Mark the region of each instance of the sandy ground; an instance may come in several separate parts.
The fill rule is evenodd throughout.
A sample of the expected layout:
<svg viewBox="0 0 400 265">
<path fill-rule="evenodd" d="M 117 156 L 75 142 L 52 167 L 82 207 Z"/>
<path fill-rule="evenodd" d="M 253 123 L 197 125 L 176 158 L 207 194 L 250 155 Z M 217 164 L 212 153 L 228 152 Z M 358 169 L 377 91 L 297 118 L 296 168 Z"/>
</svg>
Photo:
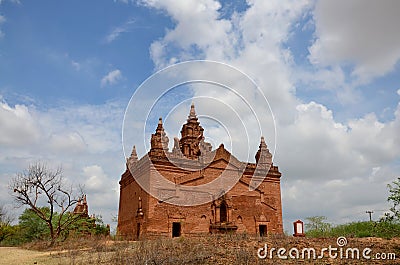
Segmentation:
<svg viewBox="0 0 400 265">
<path fill-rule="evenodd" d="M 58 264 L 57 260 L 50 257 L 51 252 L 42 252 L 30 250 L 27 250 L 15 247 L 0 247 L 0 265 L 21 265 L 30 264 L 28 265 L 36 264 L 40 265 L 41 264 L 53 265 Z"/>
<path fill-rule="evenodd" d="M 16 247 L 0 247 L 0 265 L 11 265 L 40 264 L 53 265 L 76 264 L 122 264 L 143 264 L 148 261 L 152 264 L 176 264 L 178 260 L 181 265 L 185 259 L 189 265 L 193 260 L 198 264 L 216 264 L 220 265 L 235 264 L 334 264 L 400 264 L 400 237 L 389 240 L 378 238 L 349 238 L 346 247 L 362 249 L 369 248 L 373 250 L 371 254 L 372 259 L 331 259 L 326 256 L 319 260 L 296 259 L 286 260 L 278 259 L 274 255 L 274 259 L 258 259 L 256 255 L 258 249 L 267 243 L 271 247 L 283 247 L 287 249 L 294 247 L 299 249 L 312 247 L 318 250 L 330 246 L 336 247 L 337 242 L 336 238 L 317 239 L 288 237 L 284 238 L 268 238 L 262 239 L 219 237 L 196 238 L 158 239 L 150 241 L 144 241 L 139 244 L 121 241 L 88 241 L 88 245 L 81 245 L 66 249 L 55 249 L 51 251 L 41 251 L 29 250 Z M 379 260 L 373 260 L 376 253 L 395 253 L 395 259 Z"/>
</svg>

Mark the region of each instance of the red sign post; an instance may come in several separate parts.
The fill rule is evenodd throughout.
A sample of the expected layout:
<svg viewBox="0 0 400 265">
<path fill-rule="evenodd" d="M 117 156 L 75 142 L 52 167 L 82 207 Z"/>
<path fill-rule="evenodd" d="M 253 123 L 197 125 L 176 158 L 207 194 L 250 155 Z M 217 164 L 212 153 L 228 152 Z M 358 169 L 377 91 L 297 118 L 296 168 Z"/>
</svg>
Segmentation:
<svg viewBox="0 0 400 265">
<path fill-rule="evenodd" d="M 294 232 L 293 236 L 298 237 L 303 237 L 305 236 L 304 229 L 304 223 L 300 220 L 298 220 L 293 223 L 294 227 Z"/>
</svg>

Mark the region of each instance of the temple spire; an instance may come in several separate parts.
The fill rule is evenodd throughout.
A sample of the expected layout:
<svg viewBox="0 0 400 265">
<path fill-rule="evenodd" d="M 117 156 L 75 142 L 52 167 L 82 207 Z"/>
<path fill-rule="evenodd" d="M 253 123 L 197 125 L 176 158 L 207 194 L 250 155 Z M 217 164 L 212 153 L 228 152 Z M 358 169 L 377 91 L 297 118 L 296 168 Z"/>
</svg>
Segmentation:
<svg viewBox="0 0 400 265">
<path fill-rule="evenodd" d="M 179 141 L 179 146 L 183 155 L 190 159 L 196 159 L 201 155 L 200 146 L 200 142 L 204 139 L 203 134 L 204 129 L 200 125 L 200 124 L 196 115 L 194 103 L 192 102 L 190 110 L 187 121 L 187 123 L 182 126 L 181 133 L 181 138 Z M 178 143 L 175 145 L 178 146 Z"/>
<path fill-rule="evenodd" d="M 135 145 L 134 145 L 132 149 L 132 151 L 130 157 L 127 158 L 126 165 L 128 169 L 132 169 L 138 161 L 138 158 Z"/>
<path fill-rule="evenodd" d="M 269 168 L 272 163 L 272 155 L 269 150 L 266 143 L 265 144 L 265 140 L 263 136 L 261 136 L 261 140 L 260 142 L 259 149 L 256 154 L 255 158 L 258 165 L 258 167 L 266 169 Z"/>
<path fill-rule="evenodd" d="M 73 213 L 81 216 L 88 217 L 88 206 L 87 202 L 86 195 L 83 195 L 83 197 L 79 198 L 77 203 L 74 209 Z"/>
<path fill-rule="evenodd" d="M 194 102 L 192 102 L 190 112 L 188 117 L 188 121 L 193 119 L 197 119 L 196 115 L 195 110 Z"/>
<path fill-rule="evenodd" d="M 163 127 L 162 119 L 160 116 L 158 123 L 158 127 L 157 125 L 156 131 L 151 137 L 151 144 L 150 155 L 157 156 L 165 156 L 165 153 L 168 152 L 168 145 L 169 141 L 168 137 L 167 137 Z"/>
<path fill-rule="evenodd" d="M 262 149 L 267 149 L 267 144 L 266 146 L 265 140 L 263 136 L 261 136 L 261 139 L 259 148 Z"/>
<path fill-rule="evenodd" d="M 135 145 L 134 144 L 131 154 L 131 159 L 135 162 L 137 162 L 138 158 Z"/>
</svg>

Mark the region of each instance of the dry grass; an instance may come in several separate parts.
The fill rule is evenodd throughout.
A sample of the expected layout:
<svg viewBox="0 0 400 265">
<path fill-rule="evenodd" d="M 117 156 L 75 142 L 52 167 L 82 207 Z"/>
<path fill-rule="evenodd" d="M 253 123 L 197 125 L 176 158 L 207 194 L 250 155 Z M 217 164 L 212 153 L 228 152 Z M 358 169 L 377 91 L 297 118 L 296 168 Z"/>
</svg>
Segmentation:
<svg viewBox="0 0 400 265">
<path fill-rule="evenodd" d="M 37 264 L 69 264 L 73 265 L 86 264 L 187 264 L 300 264 L 397 264 L 400 257 L 400 239 L 387 240 L 375 238 L 349 239 L 347 247 L 362 249 L 368 247 L 375 253 L 379 252 L 396 254 L 397 260 L 379 261 L 348 259 L 330 259 L 327 255 L 322 259 L 311 260 L 305 259 L 297 260 L 293 259 L 283 260 L 278 258 L 275 251 L 274 259 L 258 259 L 257 254 L 258 248 L 262 247 L 267 243 L 269 248 L 278 248 L 283 247 L 288 250 L 294 247 L 300 249 L 313 246 L 318 252 L 324 247 L 337 247 L 335 238 L 327 239 L 280 237 L 257 238 L 241 235 L 211 235 L 202 237 L 161 238 L 133 242 L 123 241 L 112 241 L 105 239 L 80 239 L 70 240 L 53 248 L 47 260 Z"/>
</svg>

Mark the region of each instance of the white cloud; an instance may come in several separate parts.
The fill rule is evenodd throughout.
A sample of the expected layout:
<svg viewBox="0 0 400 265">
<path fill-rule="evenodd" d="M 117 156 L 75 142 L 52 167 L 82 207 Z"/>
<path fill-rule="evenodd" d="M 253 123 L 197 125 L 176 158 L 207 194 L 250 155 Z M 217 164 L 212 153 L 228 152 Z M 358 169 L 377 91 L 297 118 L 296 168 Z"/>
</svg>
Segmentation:
<svg viewBox="0 0 400 265">
<path fill-rule="evenodd" d="M 327 216 L 330 222 L 340 223 L 357 220 L 364 220 L 364 211 L 372 209 L 389 209 L 386 201 L 387 193 L 386 185 L 395 179 L 399 171 L 399 167 L 393 167 L 393 163 L 399 160 L 400 152 L 396 146 L 400 146 L 400 138 L 397 134 L 400 129 L 399 105 L 396 111 L 396 119 L 385 123 L 379 122 L 374 114 L 368 114 L 359 119 L 354 119 L 344 123 L 335 122 L 332 111 L 320 104 L 313 102 L 297 106 L 298 116 L 293 124 L 281 130 L 277 161 L 283 174 L 282 183 L 282 194 L 289 193 L 296 189 L 296 197 L 283 195 L 284 213 L 286 219 L 304 218 L 308 216 L 321 215 Z M 373 193 L 365 192 L 374 189 Z"/>
<path fill-rule="evenodd" d="M 68 182 L 75 184 L 85 184 L 85 190 L 88 196 L 90 213 L 102 214 L 106 222 L 111 223 L 111 215 L 117 214 L 118 196 L 118 182 L 125 166 L 121 143 L 121 126 L 126 102 L 110 102 L 100 105 L 60 105 L 56 108 L 38 110 L 33 106 L 22 105 L 10 106 L 3 98 L 0 107 L 0 183 L 6 183 L 0 186 L 1 204 L 11 204 L 11 198 L 6 185 L 14 174 L 23 170 L 31 163 L 42 161 L 53 167 L 62 166 L 64 175 Z"/>
<path fill-rule="evenodd" d="M 0 16 L 0 27 L 2 23 L 3 24 L 6 20 L 5 16 L 1 15 Z M 4 37 L 4 33 L 0 28 L 0 38 Z"/>
<path fill-rule="evenodd" d="M 69 71 L 73 70 L 80 73 L 76 76 L 79 76 L 79 74 L 84 74 L 85 77 L 93 78 L 98 76 L 99 68 L 100 70 L 103 65 L 99 58 L 93 57 L 85 58 L 81 58 L 75 57 L 70 54 L 66 52 L 60 52 L 56 50 L 52 49 L 46 49 L 46 53 L 43 55 L 55 66 L 53 67 L 58 67 L 62 68 L 66 71 L 71 72 Z"/>
<path fill-rule="evenodd" d="M 160 68 L 174 62 L 174 56 L 178 56 L 180 60 L 190 59 L 194 57 L 197 52 L 203 52 L 210 55 L 213 54 L 214 58 L 219 57 L 227 56 L 233 52 L 234 46 L 237 41 L 235 34 L 228 34 L 232 29 L 232 25 L 230 21 L 223 19 L 219 19 L 219 12 L 221 5 L 218 1 L 210 0 L 204 0 L 198 1 L 194 0 L 182 1 L 176 1 L 169 0 L 165 1 L 141 1 L 141 3 L 149 7 L 164 10 L 169 14 L 176 23 L 174 30 L 168 30 L 162 39 L 153 43 L 150 48 L 151 57 L 158 67 Z M 178 54 L 174 55 L 172 51 L 174 46 L 178 47 L 182 51 Z"/>
<path fill-rule="evenodd" d="M 315 87 L 319 89 L 326 90 L 337 90 L 345 85 L 346 79 L 345 73 L 341 67 L 336 66 L 329 69 L 323 68 L 319 69 L 315 72 L 311 72 L 300 69 L 294 73 L 298 75 L 299 80 L 307 84 L 313 83 Z"/>
<path fill-rule="evenodd" d="M 294 176 L 299 179 L 331 180 L 348 176 L 364 176 L 374 168 L 393 162 L 400 156 L 400 151 L 394 147 L 400 145 L 400 140 L 396 133 L 400 124 L 400 119 L 397 118 L 393 121 L 386 123 L 379 122 L 374 114 L 369 114 L 359 119 L 351 120 L 345 124 L 336 122 L 333 117 L 332 112 L 322 105 L 312 102 L 307 104 L 302 104 L 297 107 L 298 114 L 294 123 L 283 130 L 279 136 L 282 140 L 279 147 L 278 161 L 283 164 L 283 168 L 290 176 Z"/>
<path fill-rule="evenodd" d="M 9 157 L 15 156 L 23 158 L 30 157 L 34 157 L 46 159 L 53 159 L 55 153 L 62 161 L 62 158 L 71 158 L 79 156 L 94 156 L 108 152 L 112 153 L 121 151 L 120 136 L 120 131 L 124 113 L 125 102 L 109 102 L 102 105 L 67 105 L 40 111 L 33 106 L 19 105 L 11 107 L 4 101 L 0 106 L 0 129 L 2 133 L 0 139 L 0 145 L 4 152 L 0 152 L 0 162 Z"/>
<path fill-rule="evenodd" d="M 281 48 L 289 33 L 293 21 L 301 15 L 303 11 L 309 7 L 311 1 L 249 1 L 250 7 L 243 13 L 234 13 L 231 19 L 220 19 L 221 4 L 216 1 L 204 0 L 202 1 L 186 1 L 177 3 L 173 1 L 146 1 L 146 5 L 166 11 L 176 22 L 176 27 L 167 30 L 165 36 L 160 40 L 153 42 L 150 49 L 152 58 L 157 68 L 188 59 L 198 58 L 227 62 L 237 67 L 251 76 L 260 85 L 281 122 L 289 122 L 293 120 L 294 111 L 287 110 L 298 103 L 294 96 L 294 88 L 289 76 L 290 70 L 285 60 L 290 56 L 290 52 Z"/>
<path fill-rule="evenodd" d="M 88 193 L 88 206 L 92 209 L 92 213 L 100 214 L 99 209 L 103 210 L 103 214 L 106 213 L 110 214 L 109 212 L 111 208 L 114 212 L 118 203 L 118 198 L 119 186 L 118 182 L 115 177 L 109 178 L 100 165 L 95 164 L 93 165 L 83 167 L 84 187 L 85 192 Z M 102 209 L 107 209 L 105 211 Z M 115 212 L 111 214 L 116 214 Z"/>
<path fill-rule="evenodd" d="M 398 89 L 397 92 L 398 95 L 400 95 L 400 89 Z"/>
<path fill-rule="evenodd" d="M 342 0 L 338 1 L 317 1 L 314 16 L 316 28 L 316 39 L 310 48 L 310 61 L 315 64 L 327 65 L 346 64 L 354 65 L 353 71 L 353 75 L 357 77 L 362 81 L 368 81 L 374 77 L 381 76 L 391 71 L 400 58 L 400 38 L 397 25 L 400 25 L 400 18 L 397 11 L 400 9 L 400 2 L 396 0 L 381 1 L 367 0 L 359 0 L 351 1 Z"/>
<path fill-rule="evenodd" d="M 76 71 L 79 71 L 81 68 L 81 64 L 80 63 L 73 60 L 71 60 L 71 64 Z"/>
<path fill-rule="evenodd" d="M 0 15 L 0 28 L 1 26 L 4 22 L 6 22 L 6 17 L 4 15 Z M 21 4 L 19 0 L 10 0 L 8 1 L 14 4 Z M 0 29 L 0 39 L 4 37 L 5 33 L 1 30 L 1 27 Z M 1 5 L 1 4 L 6 0 L 0 0 L 0 7 Z"/>
<path fill-rule="evenodd" d="M 122 25 L 114 28 L 105 38 L 105 42 L 108 43 L 110 43 L 117 39 L 122 33 L 124 33 L 129 32 L 136 21 L 135 19 L 130 19 Z M 125 3 L 129 3 L 126 1 L 121 1 L 121 2 Z"/>
<path fill-rule="evenodd" d="M 8 0 L 10 2 L 16 4 L 21 4 L 20 0 Z M 0 1 L 0 5 L 4 2 L 7 0 L 1 0 Z"/>
<path fill-rule="evenodd" d="M 86 146 L 86 145 L 81 135 L 77 132 L 68 132 L 70 133 L 65 133 L 53 134 L 50 136 L 49 143 L 49 148 L 57 152 L 67 152 L 72 154 L 73 153 L 83 152 L 85 150 Z"/>
<path fill-rule="evenodd" d="M 36 123 L 35 118 L 33 112 L 35 111 L 30 111 L 26 106 L 22 105 L 16 105 L 13 107 L 9 106 L 6 102 L 0 102 L 0 128 L 1 134 L 0 141 L 0 145 L 13 146 L 23 146 L 27 144 L 30 144 L 38 140 L 40 135 L 40 130 Z"/>
<path fill-rule="evenodd" d="M 117 69 L 110 72 L 105 76 L 102 78 L 101 82 L 101 86 L 103 87 L 109 85 L 113 85 L 115 84 L 122 79 L 122 74 L 120 70 L 118 69 Z"/>
<path fill-rule="evenodd" d="M 103 171 L 103 169 L 98 165 L 94 165 L 90 166 L 87 166 L 83 168 L 83 175 L 86 177 L 85 186 L 88 190 L 88 191 L 103 192 L 109 185 L 107 177 Z"/>
</svg>

